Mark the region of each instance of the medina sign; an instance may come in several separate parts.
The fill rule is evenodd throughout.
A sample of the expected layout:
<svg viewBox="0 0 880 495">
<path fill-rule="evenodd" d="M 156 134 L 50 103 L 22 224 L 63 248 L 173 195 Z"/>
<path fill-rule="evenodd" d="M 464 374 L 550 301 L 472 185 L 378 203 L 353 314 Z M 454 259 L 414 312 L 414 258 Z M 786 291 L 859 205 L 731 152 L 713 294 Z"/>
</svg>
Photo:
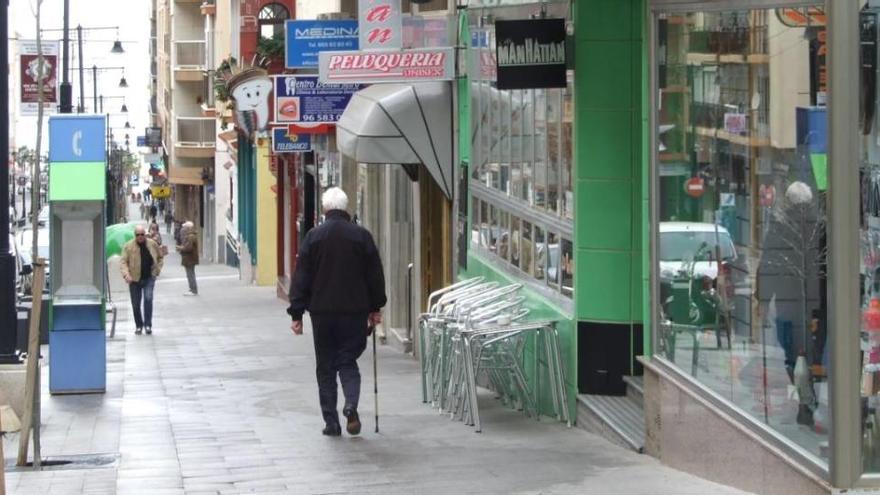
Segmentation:
<svg viewBox="0 0 880 495">
<path fill-rule="evenodd" d="M 358 21 L 354 20 L 288 20 L 285 24 L 285 68 L 314 68 L 318 66 L 318 54 L 323 51 L 352 50 L 357 50 L 359 37 Z"/>
<path fill-rule="evenodd" d="M 566 87 L 566 36 L 564 19 L 537 19 L 531 20 L 496 21 L 497 88 L 501 90 Z"/>
</svg>

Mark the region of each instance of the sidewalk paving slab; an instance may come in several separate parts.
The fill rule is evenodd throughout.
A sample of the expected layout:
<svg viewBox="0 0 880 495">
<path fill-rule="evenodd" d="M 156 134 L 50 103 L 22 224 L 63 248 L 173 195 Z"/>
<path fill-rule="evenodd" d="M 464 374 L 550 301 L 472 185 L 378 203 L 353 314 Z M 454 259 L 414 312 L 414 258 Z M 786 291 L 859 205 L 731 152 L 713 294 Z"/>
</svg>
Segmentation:
<svg viewBox="0 0 880 495">
<path fill-rule="evenodd" d="M 118 455 L 118 462 L 103 468 L 54 468 L 39 472 L 20 470 L 6 473 L 8 493 L 52 495 L 72 493 L 140 495 L 199 494 L 438 494 L 461 493 L 500 494 L 739 494 L 746 493 L 665 467 L 652 458 L 623 450 L 596 436 L 548 419 L 537 421 L 501 406 L 488 393 L 479 397 L 485 432 L 480 434 L 421 403 L 419 366 L 412 358 L 384 345 L 379 349 L 381 433 L 373 433 L 372 358 L 369 351 L 360 360 L 363 376 L 360 411 L 365 430 L 360 437 L 326 438 L 319 433 L 323 425 L 318 407 L 311 328 L 299 337 L 292 334 L 284 303 L 275 297 L 275 288 L 242 285 L 235 269 L 218 265 L 198 266 L 200 296 L 182 297 L 187 282 L 176 254 L 170 254 L 155 290 L 154 335 L 134 336 L 127 291 L 114 286 L 113 297 L 120 309 L 115 338 L 108 340 L 108 393 L 77 396 L 51 396 L 48 392 L 48 374 L 44 359 L 43 374 L 42 450 L 44 458 L 89 454 Z M 19 436 L 14 433 L 3 438 L 7 466 L 13 465 Z"/>
</svg>

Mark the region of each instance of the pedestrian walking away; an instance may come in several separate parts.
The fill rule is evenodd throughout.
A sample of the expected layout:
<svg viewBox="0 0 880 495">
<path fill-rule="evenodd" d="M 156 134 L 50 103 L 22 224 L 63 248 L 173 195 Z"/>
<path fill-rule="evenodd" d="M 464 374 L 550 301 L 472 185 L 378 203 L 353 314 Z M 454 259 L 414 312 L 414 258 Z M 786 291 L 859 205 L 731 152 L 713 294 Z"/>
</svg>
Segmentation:
<svg viewBox="0 0 880 495">
<path fill-rule="evenodd" d="M 138 225 L 135 229 L 135 239 L 126 243 L 122 250 L 120 269 L 124 280 L 129 286 L 131 300 L 136 329 L 135 334 L 140 335 L 144 330 L 148 335 L 152 333 L 153 296 L 155 280 L 159 275 L 163 266 L 164 258 L 158 244 L 147 236 L 145 228 Z"/>
<path fill-rule="evenodd" d="M 173 219 L 173 215 L 171 214 L 170 207 L 165 211 L 164 216 L 164 220 L 166 227 L 166 234 L 170 234 L 172 230 Z"/>
<path fill-rule="evenodd" d="M 199 246 L 197 234 L 194 225 L 191 221 L 185 221 L 181 228 L 181 244 L 176 247 L 177 251 L 181 254 L 181 263 L 185 269 L 189 288 L 189 292 L 183 294 L 187 296 L 193 296 L 198 295 L 198 290 L 195 272 L 195 266 L 199 264 Z"/>
<path fill-rule="evenodd" d="M 167 246 L 164 245 L 160 230 L 158 223 L 154 222 L 150 224 L 149 229 L 147 235 L 148 238 L 154 241 L 159 245 L 160 251 L 163 256 L 167 255 L 168 251 Z"/>
<path fill-rule="evenodd" d="M 149 208 L 150 222 L 156 222 L 156 219 L 158 211 L 158 210 L 156 205 L 154 201 L 150 206 Z"/>
<path fill-rule="evenodd" d="M 358 413 L 361 379 L 357 361 L 366 348 L 370 330 L 382 321 L 381 309 L 387 302 L 381 258 L 370 232 L 352 222 L 347 212 L 348 198 L 341 189 L 334 187 L 324 192 L 321 199 L 326 221 L 307 233 L 301 245 L 291 287 L 289 313 L 293 320 L 291 328 L 295 335 L 303 334 L 302 319 L 305 311 L 309 312 L 312 324 L 316 361 L 316 372 L 321 410 L 325 425 L 322 434 L 330 436 L 340 436 L 341 430 L 337 409 L 337 374 L 342 388 L 345 401 L 342 412 L 347 421 L 346 429 L 352 436 L 360 433 L 361 425 Z"/>
</svg>

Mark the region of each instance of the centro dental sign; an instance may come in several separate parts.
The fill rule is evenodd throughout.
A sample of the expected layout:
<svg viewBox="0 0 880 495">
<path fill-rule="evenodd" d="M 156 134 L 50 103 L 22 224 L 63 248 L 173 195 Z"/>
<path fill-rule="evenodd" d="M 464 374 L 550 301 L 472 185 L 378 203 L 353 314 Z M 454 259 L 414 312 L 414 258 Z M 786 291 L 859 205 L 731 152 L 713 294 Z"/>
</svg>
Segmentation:
<svg viewBox="0 0 880 495">
<path fill-rule="evenodd" d="M 450 47 L 438 48 L 402 50 L 380 50 L 345 52 L 321 52 L 319 60 L 319 78 L 322 83 L 363 83 L 454 80 L 454 49 Z"/>
</svg>

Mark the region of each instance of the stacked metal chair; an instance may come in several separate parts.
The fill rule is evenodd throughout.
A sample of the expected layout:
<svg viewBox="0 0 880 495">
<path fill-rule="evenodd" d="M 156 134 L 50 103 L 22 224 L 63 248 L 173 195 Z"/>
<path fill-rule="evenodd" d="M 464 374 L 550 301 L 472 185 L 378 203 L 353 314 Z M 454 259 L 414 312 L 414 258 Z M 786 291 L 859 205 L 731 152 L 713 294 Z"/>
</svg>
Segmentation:
<svg viewBox="0 0 880 495">
<path fill-rule="evenodd" d="M 540 415 L 538 366 L 547 366 L 553 410 L 558 420 L 570 423 L 564 368 L 555 321 L 524 321 L 530 311 L 522 306 L 526 298 L 518 294 L 522 287 L 520 283 L 504 286 L 493 282 L 483 282 L 482 276 L 462 281 L 431 294 L 428 300 L 428 311 L 420 316 L 418 337 L 422 360 L 422 385 L 423 401 L 481 431 L 481 425 L 477 396 L 477 382 L 486 382 L 503 403 L 538 419 Z M 535 353 L 533 385 L 527 380 L 525 350 L 531 340 Z M 543 358 L 538 358 L 539 349 L 543 350 Z"/>
</svg>

